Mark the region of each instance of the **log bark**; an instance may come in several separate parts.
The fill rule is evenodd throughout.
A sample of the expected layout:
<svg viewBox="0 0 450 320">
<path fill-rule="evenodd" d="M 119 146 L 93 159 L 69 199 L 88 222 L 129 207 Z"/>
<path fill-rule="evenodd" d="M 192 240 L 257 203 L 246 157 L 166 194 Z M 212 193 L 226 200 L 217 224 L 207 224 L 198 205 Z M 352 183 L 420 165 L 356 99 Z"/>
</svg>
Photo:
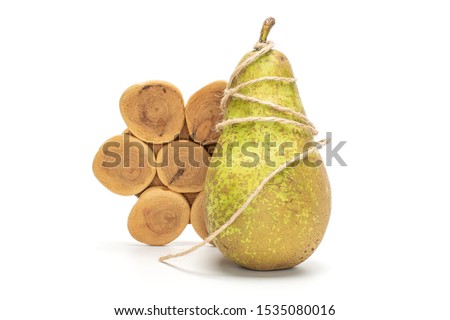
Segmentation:
<svg viewBox="0 0 450 320">
<path fill-rule="evenodd" d="M 206 227 L 206 223 L 205 219 L 206 215 L 205 200 L 205 192 L 203 191 L 198 194 L 193 203 L 191 207 L 190 217 L 190 221 L 195 231 L 202 239 L 206 239 L 209 235 Z"/>
</svg>

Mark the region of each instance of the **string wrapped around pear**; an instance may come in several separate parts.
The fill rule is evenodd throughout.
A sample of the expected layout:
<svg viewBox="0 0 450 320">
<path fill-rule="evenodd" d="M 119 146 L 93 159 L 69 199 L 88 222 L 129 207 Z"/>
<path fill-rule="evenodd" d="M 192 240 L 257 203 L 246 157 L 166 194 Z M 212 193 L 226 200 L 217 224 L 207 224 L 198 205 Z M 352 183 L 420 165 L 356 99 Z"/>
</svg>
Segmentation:
<svg viewBox="0 0 450 320">
<path fill-rule="evenodd" d="M 248 197 L 273 170 L 305 150 L 305 146 L 312 146 L 316 130 L 306 118 L 304 109 L 295 83 L 291 66 L 285 55 L 270 48 L 274 45 L 267 41 L 267 36 L 275 21 L 272 17 L 264 22 L 259 43 L 253 51 L 244 56 L 230 81 L 228 90 L 238 93 L 224 98 L 225 120 L 222 124 L 223 130 L 218 142 L 225 151 L 233 143 L 238 142 L 241 148 L 233 148 L 231 155 L 231 166 L 226 163 L 208 168 L 205 186 L 207 219 L 207 228 L 210 233 L 226 223 Z M 236 220 L 214 239 L 214 243 L 227 258 L 244 267 L 257 270 L 269 270 L 290 268 L 306 260 L 314 251 L 322 239 L 328 223 L 331 207 L 331 192 L 326 170 L 316 149 L 309 153 L 308 158 L 274 176 L 263 188 Z M 242 147 L 247 142 L 258 142 L 252 150 L 259 160 L 256 164 L 248 165 L 252 160 Z M 249 119 L 235 124 L 232 119 Z M 266 148 L 269 143 L 274 144 L 272 148 Z M 252 59 L 258 55 L 255 61 L 245 62 Z M 268 50 L 260 55 L 259 50 Z"/>
<path fill-rule="evenodd" d="M 221 146 L 220 151 L 214 152 L 206 175 L 205 188 L 206 226 L 210 236 L 202 243 L 182 253 L 161 257 L 162 261 L 191 252 L 211 240 L 228 259 L 246 268 L 257 270 L 273 270 L 290 268 L 306 260 L 315 250 L 323 238 L 329 219 L 331 208 L 331 192 L 327 174 L 318 151 L 327 141 L 314 142 L 313 138 L 318 133 L 306 117 L 289 61 L 283 53 L 272 49 L 274 44 L 266 39 L 275 21 L 272 17 L 264 22 L 259 41 L 253 50 L 244 56 L 232 75 L 222 100 L 224 120 L 216 127 L 222 131 L 217 144 Z"/>
</svg>

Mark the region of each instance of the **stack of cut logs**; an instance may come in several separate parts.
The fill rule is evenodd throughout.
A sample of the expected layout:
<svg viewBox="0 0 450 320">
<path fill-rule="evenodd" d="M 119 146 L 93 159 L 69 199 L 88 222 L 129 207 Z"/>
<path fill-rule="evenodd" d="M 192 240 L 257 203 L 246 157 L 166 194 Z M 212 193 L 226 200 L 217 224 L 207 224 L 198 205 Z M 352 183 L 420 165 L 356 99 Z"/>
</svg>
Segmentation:
<svg viewBox="0 0 450 320">
<path fill-rule="evenodd" d="M 218 132 L 214 130 L 217 123 L 221 121 L 220 101 L 226 86 L 226 81 L 212 82 L 193 94 L 185 106 L 181 93 L 174 85 L 161 81 L 149 81 L 129 87 L 123 94 L 120 100 L 120 110 L 128 129 L 121 134 L 108 139 L 101 147 L 94 158 L 93 169 L 96 178 L 109 190 L 120 195 L 136 195 L 138 199 L 128 218 L 128 231 L 138 241 L 152 245 L 164 245 L 176 239 L 190 222 L 198 235 L 204 239 L 207 235 L 204 218 L 204 181 L 209 160 L 219 136 Z"/>
</svg>

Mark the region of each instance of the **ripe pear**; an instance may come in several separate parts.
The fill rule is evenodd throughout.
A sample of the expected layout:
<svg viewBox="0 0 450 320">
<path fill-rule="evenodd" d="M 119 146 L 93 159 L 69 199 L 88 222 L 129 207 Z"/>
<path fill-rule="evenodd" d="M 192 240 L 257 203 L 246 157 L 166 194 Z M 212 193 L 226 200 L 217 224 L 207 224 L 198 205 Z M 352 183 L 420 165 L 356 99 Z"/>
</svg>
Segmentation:
<svg viewBox="0 0 450 320">
<path fill-rule="evenodd" d="M 226 258 L 246 268 L 257 270 L 273 270 L 290 268 L 306 260 L 315 250 L 323 238 L 329 219 L 331 208 L 331 192 L 328 177 L 319 153 L 315 150 L 309 153 L 308 159 L 286 169 L 281 172 L 270 181 L 236 220 L 214 239 L 214 243 Z M 206 176 L 205 188 L 206 224 L 210 234 L 229 220 L 267 176 L 278 167 L 312 146 L 313 134 L 308 130 L 287 124 L 268 122 L 249 122 L 225 126 L 223 130 Z M 305 114 L 296 83 L 266 80 L 243 87 L 238 93 L 287 107 L 297 112 Z M 233 88 L 247 81 L 269 76 L 294 78 L 290 63 L 284 54 L 273 49 L 249 65 L 231 83 L 229 87 Z M 225 120 L 237 118 L 256 117 L 279 117 L 296 121 L 296 117 L 258 103 L 232 98 L 226 107 Z M 265 42 L 268 33 L 274 22 L 268 19 L 263 26 L 260 42 Z M 245 60 L 255 52 L 249 52 L 241 61 Z"/>
</svg>

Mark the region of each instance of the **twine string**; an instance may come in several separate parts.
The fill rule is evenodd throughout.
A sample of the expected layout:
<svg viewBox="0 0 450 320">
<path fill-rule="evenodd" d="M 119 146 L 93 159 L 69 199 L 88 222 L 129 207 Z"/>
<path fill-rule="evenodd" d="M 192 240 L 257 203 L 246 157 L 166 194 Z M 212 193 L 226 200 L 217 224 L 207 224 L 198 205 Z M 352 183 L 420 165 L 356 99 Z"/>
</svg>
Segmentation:
<svg viewBox="0 0 450 320">
<path fill-rule="evenodd" d="M 286 162 L 275 170 L 270 173 L 258 186 L 248 198 L 242 206 L 231 216 L 229 220 L 222 225 L 216 230 L 208 236 L 205 240 L 184 251 L 178 253 L 165 255 L 159 259 L 161 262 L 172 258 L 179 257 L 186 255 L 196 250 L 210 242 L 218 235 L 222 232 L 235 221 L 250 204 L 263 189 L 264 186 L 275 176 L 287 168 L 291 165 L 297 162 L 301 161 L 310 153 L 314 150 L 320 149 L 328 143 L 328 140 L 324 139 L 315 143 L 315 146 L 310 148 L 303 153 L 294 157 L 290 160 Z"/>
<path fill-rule="evenodd" d="M 237 118 L 226 120 L 223 121 L 216 126 L 217 127 L 215 128 L 219 130 L 227 126 L 246 122 L 275 122 L 283 124 L 291 125 L 296 126 L 300 128 L 309 130 L 310 131 L 315 134 L 316 130 L 305 124 L 298 121 L 277 117 L 247 117 L 245 118 Z"/>
<path fill-rule="evenodd" d="M 318 133 L 313 124 L 302 114 L 284 106 L 245 95 L 239 93 L 239 90 L 252 84 L 264 81 L 277 81 L 289 83 L 293 83 L 297 80 L 294 78 L 276 77 L 272 76 L 263 77 L 240 84 L 232 88 L 230 87 L 239 74 L 248 66 L 262 56 L 271 51 L 274 45 L 270 40 L 266 42 L 259 42 L 254 46 L 254 50 L 247 59 L 237 66 L 232 75 L 222 98 L 220 107 L 223 114 L 226 110 L 226 107 L 232 98 L 243 100 L 267 106 L 282 113 L 294 116 L 298 120 L 291 120 L 279 117 L 252 117 L 228 119 L 221 122 L 216 126 L 216 130 L 221 130 L 227 126 L 248 122 L 266 122 L 277 123 L 296 126 L 302 129 L 310 131 L 313 136 Z M 263 189 L 268 182 L 281 172 L 293 164 L 302 160 L 315 150 L 319 150 L 329 142 L 329 140 L 324 139 L 315 143 L 315 146 L 311 147 L 306 151 L 297 155 L 277 168 L 264 178 L 254 191 L 250 195 L 241 207 L 222 225 L 201 242 L 184 251 L 159 257 L 159 261 L 163 262 L 169 259 L 184 256 L 193 252 L 210 242 L 234 222 L 244 211 Z"/>
</svg>

